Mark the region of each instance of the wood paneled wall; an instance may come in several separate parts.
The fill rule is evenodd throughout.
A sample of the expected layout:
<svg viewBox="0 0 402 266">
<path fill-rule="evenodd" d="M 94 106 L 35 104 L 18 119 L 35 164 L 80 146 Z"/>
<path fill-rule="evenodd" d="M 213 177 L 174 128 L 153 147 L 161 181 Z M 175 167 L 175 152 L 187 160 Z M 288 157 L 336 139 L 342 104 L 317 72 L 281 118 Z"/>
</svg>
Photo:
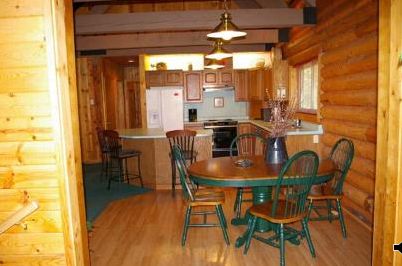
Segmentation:
<svg viewBox="0 0 402 266">
<path fill-rule="evenodd" d="M 81 145 L 83 161 L 86 163 L 99 162 L 101 159 L 100 154 L 101 154 L 96 132 L 96 127 L 104 128 L 105 121 L 103 109 L 104 103 L 102 79 L 102 62 L 100 58 L 78 58 L 76 62 L 78 95 L 79 105 L 80 132 L 81 136 Z"/>
<path fill-rule="evenodd" d="M 88 164 L 101 162 L 101 156 L 99 144 L 96 131 L 96 127 L 109 129 L 126 128 L 140 128 L 142 124 L 141 119 L 141 101 L 139 83 L 138 67 L 127 67 L 118 64 L 113 60 L 105 58 L 85 57 L 76 59 L 77 82 L 79 106 L 80 129 L 82 156 L 83 162 Z"/>
<path fill-rule="evenodd" d="M 89 261 L 83 201 L 82 177 L 80 163 L 75 83 L 72 8 L 71 1 L 37 0 L 5 0 L 1 2 L 0 15 L 0 97 L 1 101 L 0 124 L 0 224 L 18 210 L 28 201 L 37 200 L 40 206 L 38 210 L 24 219 L 25 228 L 17 224 L 0 236 L 0 264 L 11 265 L 88 265 Z"/>
<path fill-rule="evenodd" d="M 344 137 L 350 138 L 355 146 L 355 156 L 344 186 L 345 197 L 343 202 L 345 208 L 368 225 L 372 225 L 373 217 L 373 203 L 375 176 L 376 127 L 378 44 L 378 1 L 362 0 L 354 1 L 338 0 L 340 1 L 317 0 L 317 26 L 312 28 L 300 28 L 292 30 L 290 42 L 284 48 L 284 54 L 292 67 L 297 65 L 320 57 L 320 114 L 319 121 L 324 125 L 324 134 L 322 138 L 322 146 L 323 154 L 327 155 L 332 147 L 339 138 Z"/>
</svg>

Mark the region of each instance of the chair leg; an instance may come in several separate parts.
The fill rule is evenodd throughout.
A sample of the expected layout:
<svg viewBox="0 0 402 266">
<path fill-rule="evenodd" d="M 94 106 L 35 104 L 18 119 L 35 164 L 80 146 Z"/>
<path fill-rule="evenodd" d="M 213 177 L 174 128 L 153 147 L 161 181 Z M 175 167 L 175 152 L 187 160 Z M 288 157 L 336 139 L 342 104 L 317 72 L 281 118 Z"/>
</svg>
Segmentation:
<svg viewBox="0 0 402 266">
<path fill-rule="evenodd" d="M 172 190 L 174 194 L 175 191 L 176 175 L 176 167 L 175 162 L 172 154 L 171 157 L 172 155 L 171 160 L 172 176 Z"/>
<path fill-rule="evenodd" d="M 106 170 L 106 166 L 105 153 L 102 152 L 101 155 L 101 179 L 102 180 Z"/>
<path fill-rule="evenodd" d="M 221 208 L 218 207 L 221 207 L 217 205 L 216 207 L 215 205 L 217 215 L 220 223 L 224 238 L 227 245 L 230 245 L 229 239 L 226 228 L 225 223 L 224 213 L 222 211 L 221 213 Z"/>
<path fill-rule="evenodd" d="M 280 241 L 279 246 L 280 244 L 280 265 L 283 266 L 285 265 L 285 249 L 284 232 L 284 225 L 282 224 L 280 224 L 279 231 Z"/>
<path fill-rule="evenodd" d="M 238 220 L 241 216 L 241 208 L 243 197 L 243 190 L 244 189 L 240 188 L 238 190 L 238 198 L 237 205 L 236 214 L 236 218 L 238 218 Z"/>
<path fill-rule="evenodd" d="M 124 177 L 125 179 L 124 174 L 123 161 L 122 159 L 118 159 L 118 168 L 119 176 L 118 174 L 119 178 L 119 182 L 122 183 L 122 180 L 124 183 Z"/>
<path fill-rule="evenodd" d="M 237 188 L 235 200 L 233 208 L 233 210 L 236 214 L 237 209 L 238 201 L 239 188 Z"/>
<path fill-rule="evenodd" d="M 313 200 L 310 200 L 309 203 L 308 207 L 307 222 L 309 221 L 311 214 L 311 212 L 313 208 Z"/>
<path fill-rule="evenodd" d="M 186 241 L 187 235 L 190 219 L 192 207 L 190 206 L 188 206 L 186 212 L 185 220 L 184 225 L 184 227 L 182 235 L 182 243 L 181 241 L 182 246 L 184 246 Z"/>
<path fill-rule="evenodd" d="M 107 171 L 108 185 L 108 189 L 109 191 L 111 187 L 111 183 L 113 176 L 112 176 L 113 174 L 113 167 L 112 163 L 113 165 L 113 161 L 110 157 L 110 162 L 109 162 L 110 164 Z"/>
<path fill-rule="evenodd" d="M 312 242 L 311 237 L 308 226 L 308 218 L 306 217 L 301 221 L 303 229 L 304 237 L 305 235 L 308 243 L 308 244 L 310 252 L 312 256 L 312 257 L 316 257 L 315 252 L 314 246 Z"/>
<path fill-rule="evenodd" d="M 125 158 L 123 161 L 123 165 L 124 175 L 123 182 L 126 181 L 127 181 L 128 184 L 130 184 L 130 180 L 129 176 L 128 169 L 127 159 Z"/>
<path fill-rule="evenodd" d="M 138 155 L 138 175 L 140 180 L 141 186 L 142 187 L 144 187 L 143 184 L 142 176 L 141 171 L 141 164 L 140 155 Z"/>
<path fill-rule="evenodd" d="M 251 243 L 251 240 L 253 236 L 255 229 L 257 218 L 258 217 L 254 216 L 248 221 L 248 231 L 247 238 L 245 243 L 244 254 L 247 254 L 249 248 Z"/>
<path fill-rule="evenodd" d="M 333 219 L 332 216 L 332 207 L 331 200 L 326 200 L 327 203 L 328 219 L 331 224 Z"/>
<path fill-rule="evenodd" d="M 225 228 L 228 228 L 227 223 L 227 221 L 224 215 L 222 217 L 224 222 Z M 221 205 L 217 206 L 219 207 L 221 213 L 224 214 L 223 209 Z"/>
<path fill-rule="evenodd" d="M 341 203 L 339 199 L 336 200 L 338 214 L 341 226 L 343 237 L 345 238 L 347 237 L 346 228 L 344 220 L 344 218 L 342 210 Z"/>
</svg>

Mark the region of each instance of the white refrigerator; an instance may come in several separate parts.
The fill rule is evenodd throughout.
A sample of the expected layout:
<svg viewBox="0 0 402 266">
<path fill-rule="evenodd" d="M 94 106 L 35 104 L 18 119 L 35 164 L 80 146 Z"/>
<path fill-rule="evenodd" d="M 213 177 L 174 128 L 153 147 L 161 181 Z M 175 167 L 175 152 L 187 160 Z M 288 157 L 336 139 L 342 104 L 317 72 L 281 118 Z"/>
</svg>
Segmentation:
<svg viewBox="0 0 402 266">
<path fill-rule="evenodd" d="M 154 87 L 146 90 L 147 121 L 147 128 L 162 128 L 165 132 L 173 130 L 179 130 L 183 129 L 184 125 L 183 120 L 184 113 L 183 112 L 183 87 Z"/>
</svg>

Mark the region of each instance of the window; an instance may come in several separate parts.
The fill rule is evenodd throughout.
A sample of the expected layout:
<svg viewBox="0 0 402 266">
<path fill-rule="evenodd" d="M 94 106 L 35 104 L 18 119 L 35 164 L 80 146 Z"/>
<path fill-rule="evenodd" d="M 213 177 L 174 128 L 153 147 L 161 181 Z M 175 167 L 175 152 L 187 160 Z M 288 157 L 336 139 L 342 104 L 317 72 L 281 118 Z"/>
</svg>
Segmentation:
<svg viewBox="0 0 402 266">
<path fill-rule="evenodd" d="M 298 68 L 299 88 L 299 111 L 304 112 L 315 113 L 317 109 L 318 101 L 318 66 L 317 61 L 313 61 L 302 65 Z"/>
</svg>

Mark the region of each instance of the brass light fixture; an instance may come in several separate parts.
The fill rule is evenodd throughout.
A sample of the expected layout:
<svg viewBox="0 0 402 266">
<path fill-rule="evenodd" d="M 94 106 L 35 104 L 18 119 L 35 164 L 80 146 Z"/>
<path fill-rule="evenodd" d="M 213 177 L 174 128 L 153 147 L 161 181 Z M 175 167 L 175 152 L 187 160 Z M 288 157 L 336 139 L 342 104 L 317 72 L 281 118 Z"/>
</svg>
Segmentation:
<svg viewBox="0 0 402 266">
<path fill-rule="evenodd" d="M 224 49 L 222 46 L 223 44 L 222 40 L 218 39 L 220 40 L 215 41 L 214 45 L 214 49 L 209 54 L 205 56 L 208 59 L 213 59 L 220 60 L 225 58 L 232 57 L 232 54 Z"/>
<path fill-rule="evenodd" d="M 220 23 L 211 33 L 207 34 L 207 37 L 212 38 L 218 39 L 222 39 L 226 41 L 230 40 L 233 38 L 242 37 L 246 35 L 247 35 L 247 33 L 242 31 L 231 21 L 231 16 L 229 12 L 228 14 L 226 0 L 224 0 L 224 12 L 221 16 L 221 21 Z"/>
<path fill-rule="evenodd" d="M 208 63 L 204 66 L 204 68 L 213 69 L 219 69 L 224 67 L 225 66 L 218 61 L 219 60 L 214 59 L 210 59 Z"/>
</svg>

